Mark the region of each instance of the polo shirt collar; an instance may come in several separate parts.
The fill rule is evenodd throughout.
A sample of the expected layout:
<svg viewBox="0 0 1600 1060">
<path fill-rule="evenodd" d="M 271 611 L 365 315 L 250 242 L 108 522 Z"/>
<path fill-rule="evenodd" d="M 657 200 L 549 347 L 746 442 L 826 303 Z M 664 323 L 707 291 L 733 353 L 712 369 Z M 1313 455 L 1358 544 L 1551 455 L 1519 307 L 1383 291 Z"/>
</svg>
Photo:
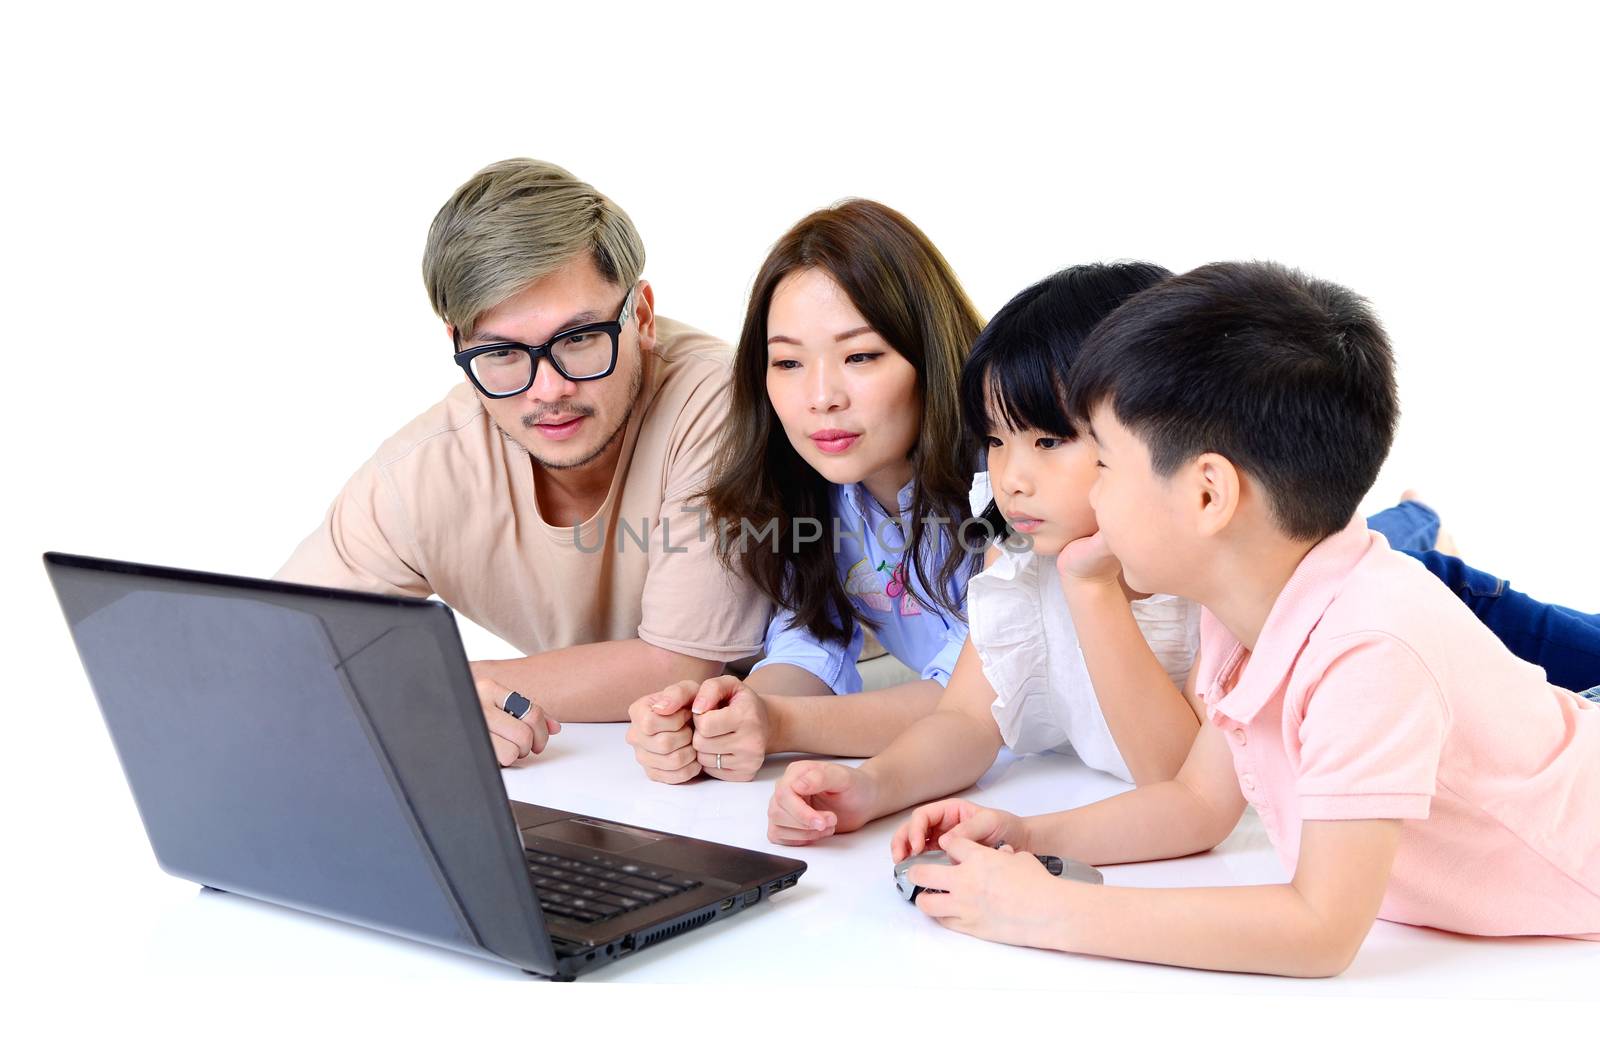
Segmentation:
<svg viewBox="0 0 1600 1060">
<path fill-rule="evenodd" d="M 1211 661 L 1209 669 L 1197 674 L 1197 687 L 1212 710 L 1247 724 L 1282 689 L 1309 637 L 1339 593 L 1351 572 L 1383 539 L 1369 529 L 1359 515 L 1347 527 L 1322 540 L 1307 553 L 1284 586 L 1263 625 L 1254 650 L 1249 653 L 1209 611 L 1203 616 L 1202 637 L 1222 637 L 1219 650 L 1202 652 Z M 1223 695 L 1222 688 L 1242 664 L 1244 668 L 1232 690 Z"/>
</svg>

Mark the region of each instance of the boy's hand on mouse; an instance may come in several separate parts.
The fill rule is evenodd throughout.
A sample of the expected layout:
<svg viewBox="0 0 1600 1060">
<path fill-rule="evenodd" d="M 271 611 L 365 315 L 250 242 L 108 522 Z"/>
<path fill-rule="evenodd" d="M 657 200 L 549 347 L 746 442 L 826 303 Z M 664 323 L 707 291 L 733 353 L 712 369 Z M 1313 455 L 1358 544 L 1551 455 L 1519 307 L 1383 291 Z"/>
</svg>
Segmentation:
<svg viewBox="0 0 1600 1060">
<path fill-rule="evenodd" d="M 1098 531 L 1092 535 L 1069 542 L 1057 557 L 1057 569 L 1065 588 L 1070 588 L 1072 583 L 1102 583 L 1117 584 L 1121 571 L 1121 564 L 1106 544 L 1102 533 Z"/>
<path fill-rule="evenodd" d="M 634 747 L 636 758 L 650 779 L 669 784 L 684 783 L 702 771 L 693 743 L 694 732 L 691 722 L 690 706 L 700 686 L 696 681 L 684 680 L 634 701 L 629 707 L 630 724 L 626 736 L 627 742 Z"/>
<path fill-rule="evenodd" d="M 876 797 L 876 783 L 869 772 L 829 762 L 803 761 L 791 764 L 777 782 L 768 807 L 768 837 L 770 841 L 787 845 L 805 845 L 838 833 L 854 831 L 871 820 L 871 809 Z"/>
<path fill-rule="evenodd" d="M 962 837 L 946 834 L 941 843 L 954 865 L 916 865 L 906 874 L 909 882 L 927 889 L 915 899 L 918 908 L 952 930 L 1012 945 L 1047 946 L 1051 924 L 1063 914 L 1063 903 L 1071 901 L 1071 888 L 1089 886 L 1053 877 L 1033 855 L 1006 845 L 997 850 Z"/>
<path fill-rule="evenodd" d="M 701 767 L 708 776 L 731 781 L 750 781 L 755 777 L 772 745 L 772 717 L 766 700 L 735 676 L 723 675 L 701 682 L 690 706 L 694 731 L 693 744 Z"/>
<path fill-rule="evenodd" d="M 947 799 L 917 807 L 891 838 L 891 855 L 897 861 L 941 845 L 944 837 L 953 836 L 971 840 L 992 847 L 1007 843 L 1022 849 L 1029 849 L 1031 844 L 1025 819 L 1006 812 L 980 806 L 963 799 Z"/>
</svg>

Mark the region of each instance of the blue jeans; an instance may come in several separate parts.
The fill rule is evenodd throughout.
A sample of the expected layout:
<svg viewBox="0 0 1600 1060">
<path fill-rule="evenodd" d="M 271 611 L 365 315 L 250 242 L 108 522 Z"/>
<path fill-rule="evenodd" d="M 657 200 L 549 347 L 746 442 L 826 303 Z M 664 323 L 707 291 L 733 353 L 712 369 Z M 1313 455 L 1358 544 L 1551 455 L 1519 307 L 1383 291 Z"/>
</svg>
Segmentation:
<svg viewBox="0 0 1600 1060">
<path fill-rule="evenodd" d="M 1383 534 L 1393 548 L 1412 556 L 1443 581 L 1516 656 L 1544 668 L 1549 682 L 1580 693 L 1600 685 L 1600 616 L 1540 602 L 1510 588 L 1507 581 L 1468 566 L 1458 558 L 1433 551 L 1440 520 L 1431 508 L 1414 501 L 1406 501 L 1369 518 L 1367 526 Z"/>
</svg>

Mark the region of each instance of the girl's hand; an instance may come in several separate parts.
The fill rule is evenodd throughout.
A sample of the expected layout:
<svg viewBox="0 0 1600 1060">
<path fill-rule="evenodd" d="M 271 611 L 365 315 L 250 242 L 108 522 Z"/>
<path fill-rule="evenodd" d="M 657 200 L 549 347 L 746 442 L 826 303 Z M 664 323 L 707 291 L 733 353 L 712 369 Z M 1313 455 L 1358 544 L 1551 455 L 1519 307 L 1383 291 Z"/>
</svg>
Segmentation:
<svg viewBox="0 0 1600 1060">
<path fill-rule="evenodd" d="M 957 837 L 978 842 L 990 847 L 1006 843 L 1025 848 L 1030 845 L 1025 821 L 1016 815 L 980 806 L 963 799 L 948 799 L 918 807 L 891 838 L 891 854 L 898 861 L 933 847 L 943 845 L 943 839 Z"/>
<path fill-rule="evenodd" d="M 996 850 L 964 838 L 948 835 L 941 842 L 955 865 L 915 865 L 906 876 L 911 883 L 927 889 L 915 901 L 919 909 L 953 930 L 1006 944 L 1049 947 L 1052 926 L 1071 914 L 1077 889 L 1092 885 L 1054 878 L 1031 853 L 1015 851 L 1009 844 Z"/>
<path fill-rule="evenodd" d="M 803 761 L 790 764 L 777 782 L 768 807 L 768 837 L 770 841 L 787 845 L 802 845 L 812 843 L 832 835 L 856 830 L 872 819 L 872 807 L 876 800 L 876 787 L 871 774 L 863 770 L 823 761 Z"/>
<path fill-rule="evenodd" d="M 1057 557 L 1057 568 L 1065 589 L 1073 582 L 1083 582 L 1116 583 L 1121 573 L 1120 561 L 1110 551 L 1098 530 L 1095 534 L 1069 542 Z"/>
</svg>

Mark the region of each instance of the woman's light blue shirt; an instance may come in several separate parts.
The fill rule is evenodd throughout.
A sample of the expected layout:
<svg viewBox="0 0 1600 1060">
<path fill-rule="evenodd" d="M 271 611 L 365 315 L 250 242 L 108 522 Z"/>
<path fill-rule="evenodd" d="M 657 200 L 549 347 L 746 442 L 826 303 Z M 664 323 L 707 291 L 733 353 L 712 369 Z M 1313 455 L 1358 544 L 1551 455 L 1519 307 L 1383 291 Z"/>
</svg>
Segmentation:
<svg viewBox="0 0 1600 1060">
<path fill-rule="evenodd" d="M 902 521 L 892 520 L 862 484 L 830 488 L 830 503 L 837 527 L 823 527 L 823 542 L 834 541 L 838 575 L 859 611 L 878 621 L 877 637 L 887 650 L 921 677 L 947 684 L 967 634 L 966 623 L 920 602 L 930 598 L 904 554 L 912 486 L 908 484 L 897 495 Z M 794 613 L 781 608 L 768 626 L 764 658 L 754 669 L 780 663 L 795 665 L 817 676 L 839 695 L 861 691 L 863 685 L 857 666 L 865 631 L 858 620 L 849 645 L 821 642 L 802 626 L 790 627 Z M 952 525 L 946 534 L 924 545 L 930 570 L 937 570 L 957 528 Z M 967 569 L 957 574 L 957 599 L 964 599 Z M 908 578 L 917 590 L 918 600 L 907 596 L 903 589 Z"/>
</svg>

